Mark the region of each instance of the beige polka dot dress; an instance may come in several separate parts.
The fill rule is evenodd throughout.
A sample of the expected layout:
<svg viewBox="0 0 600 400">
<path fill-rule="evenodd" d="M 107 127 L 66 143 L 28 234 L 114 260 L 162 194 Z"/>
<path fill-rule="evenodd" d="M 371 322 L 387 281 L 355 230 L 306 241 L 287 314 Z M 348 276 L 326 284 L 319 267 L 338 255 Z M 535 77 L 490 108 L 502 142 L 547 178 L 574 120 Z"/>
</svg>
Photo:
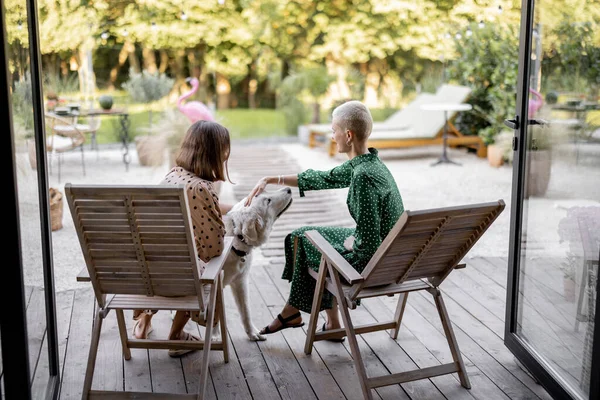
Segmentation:
<svg viewBox="0 0 600 400">
<path fill-rule="evenodd" d="M 199 257 L 206 263 L 212 258 L 220 255 L 224 248 L 223 239 L 225 234 L 225 230 L 219 206 L 218 196 L 215 190 L 212 182 L 200 178 L 194 174 L 180 167 L 175 167 L 167 174 L 161 184 L 185 184 L 188 196 L 188 200 L 196 245 Z"/>
<path fill-rule="evenodd" d="M 356 224 L 356 228 L 320 227 L 302 227 L 290 233 L 285 239 L 285 256 L 286 262 L 282 278 L 291 281 L 289 304 L 310 314 L 315 287 L 315 281 L 307 272 L 308 267 L 318 272 L 321 256 L 320 252 L 305 238 L 304 233 L 309 230 L 317 230 L 358 272 L 362 271 L 404 210 L 402 199 L 393 176 L 383 162 L 379 159 L 377 150 L 369 147 L 369 153 L 358 156 L 329 171 L 308 170 L 298 174 L 298 186 L 301 197 L 305 191 L 341 188 L 349 188 L 347 200 L 348 209 Z M 332 308 L 332 295 L 325 290 L 320 310 Z M 355 237 L 352 251 L 344 247 L 344 241 L 351 236 Z M 298 243 L 296 261 L 293 260 L 294 243 L 297 237 Z"/>
</svg>

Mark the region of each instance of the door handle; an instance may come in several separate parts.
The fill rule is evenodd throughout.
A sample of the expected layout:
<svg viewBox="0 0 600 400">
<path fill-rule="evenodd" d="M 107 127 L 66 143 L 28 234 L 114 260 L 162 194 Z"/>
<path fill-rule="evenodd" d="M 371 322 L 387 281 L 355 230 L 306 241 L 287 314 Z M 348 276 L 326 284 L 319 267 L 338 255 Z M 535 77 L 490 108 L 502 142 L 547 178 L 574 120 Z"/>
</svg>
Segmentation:
<svg viewBox="0 0 600 400">
<path fill-rule="evenodd" d="M 520 125 L 518 117 L 515 117 L 515 119 L 508 119 L 504 120 L 504 125 L 514 130 L 520 129 Z M 527 122 L 528 125 L 533 125 L 544 126 L 548 124 L 548 121 L 541 119 L 529 119 Z"/>
</svg>

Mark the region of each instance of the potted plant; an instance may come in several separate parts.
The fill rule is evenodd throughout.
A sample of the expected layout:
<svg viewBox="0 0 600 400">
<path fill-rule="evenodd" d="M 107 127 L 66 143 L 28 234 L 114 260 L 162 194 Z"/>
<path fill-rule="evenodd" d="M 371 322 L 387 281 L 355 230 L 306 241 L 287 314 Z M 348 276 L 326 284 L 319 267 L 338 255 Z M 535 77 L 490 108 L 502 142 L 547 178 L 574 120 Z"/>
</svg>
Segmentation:
<svg viewBox="0 0 600 400">
<path fill-rule="evenodd" d="M 512 131 L 503 130 L 493 138 L 493 142 L 487 145 L 487 156 L 489 164 L 494 167 L 499 167 L 503 165 L 505 160 L 509 160 L 511 156 L 512 152 L 512 139 L 514 135 Z"/>
<path fill-rule="evenodd" d="M 551 152 L 551 130 L 537 126 L 530 126 L 529 131 L 531 138 L 529 145 L 528 159 L 528 167 L 525 197 L 536 196 L 543 196 L 546 192 L 550 181 L 552 161 Z"/>
<path fill-rule="evenodd" d="M 169 93 L 173 86 L 174 80 L 168 77 L 163 73 L 151 73 L 145 70 L 138 74 L 130 69 L 130 76 L 128 81 L 124 84 L 124 88 L 127 90 L 134 101 L 144 103 L 148 105 L 163 98 Z M 151 107 L 149 107 L 149 126 L 147 130 L 147 135 L 136 136 L 135 140 L 138 157 L 141 165 L 150 165 L 154 166 L 163 164 L 164 159 L 164 151 L 166 147 L 166 136 L 162 134 L 158 135 L 153 135 L 152 119 L 153 115 Z"/>
</svg>

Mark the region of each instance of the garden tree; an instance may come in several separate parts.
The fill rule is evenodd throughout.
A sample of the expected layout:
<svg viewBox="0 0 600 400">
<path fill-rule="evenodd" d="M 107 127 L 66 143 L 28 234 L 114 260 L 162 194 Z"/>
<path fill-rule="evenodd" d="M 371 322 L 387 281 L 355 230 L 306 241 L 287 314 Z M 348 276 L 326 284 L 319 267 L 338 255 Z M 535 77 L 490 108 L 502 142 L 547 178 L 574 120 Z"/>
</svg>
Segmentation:
<svg viewBox="0 0 600 400">
<path fill-rule="evenodd" d="M 587 93 L 592 100 L 596 100 L 600 86 L 600 31 L 598 21 L 587 20 L 583 21 L 574 21 L 568 17 L 561 21 L 557 27 L 549 34 L 557 39 L 551 46 L 549 50 L 544 54 L 542 64 L 545 87 L 554 90 L 566 90 Z"/>
</svg>

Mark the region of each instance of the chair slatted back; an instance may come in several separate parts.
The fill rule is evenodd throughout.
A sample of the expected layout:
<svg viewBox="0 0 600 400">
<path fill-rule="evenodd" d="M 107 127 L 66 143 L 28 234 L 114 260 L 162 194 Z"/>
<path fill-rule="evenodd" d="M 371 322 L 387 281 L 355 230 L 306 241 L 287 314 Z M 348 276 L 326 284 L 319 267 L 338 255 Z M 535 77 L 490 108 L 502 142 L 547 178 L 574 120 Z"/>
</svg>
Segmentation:
<svg viewBox="0 0 600 400">
<path fill-rule="evenodd" d="M 417 211 L 405 211 L 383 242 L 362 273 L 364 281 L 354 286 L 351 296 L 355 297 L 362 288 L 404 282 L 428 277 L 436 287 L 462 259 L 502 211 L 505 206 L 503 200 L 495 202 Z"/>
<path fill-rule="evenodd" d="M 69 206 L 95 293 L 99 303 L 103 308 L 107 294 L 128 294 L 154 296 L 198 296 L 201 309 L 203 293 L 198 270 L 200 260 L 197 254 L 188 203 L 184 185 L 126 186 L 90 185 L 78 185 L 66 184 L 65 190 Z"/>
</svg>

